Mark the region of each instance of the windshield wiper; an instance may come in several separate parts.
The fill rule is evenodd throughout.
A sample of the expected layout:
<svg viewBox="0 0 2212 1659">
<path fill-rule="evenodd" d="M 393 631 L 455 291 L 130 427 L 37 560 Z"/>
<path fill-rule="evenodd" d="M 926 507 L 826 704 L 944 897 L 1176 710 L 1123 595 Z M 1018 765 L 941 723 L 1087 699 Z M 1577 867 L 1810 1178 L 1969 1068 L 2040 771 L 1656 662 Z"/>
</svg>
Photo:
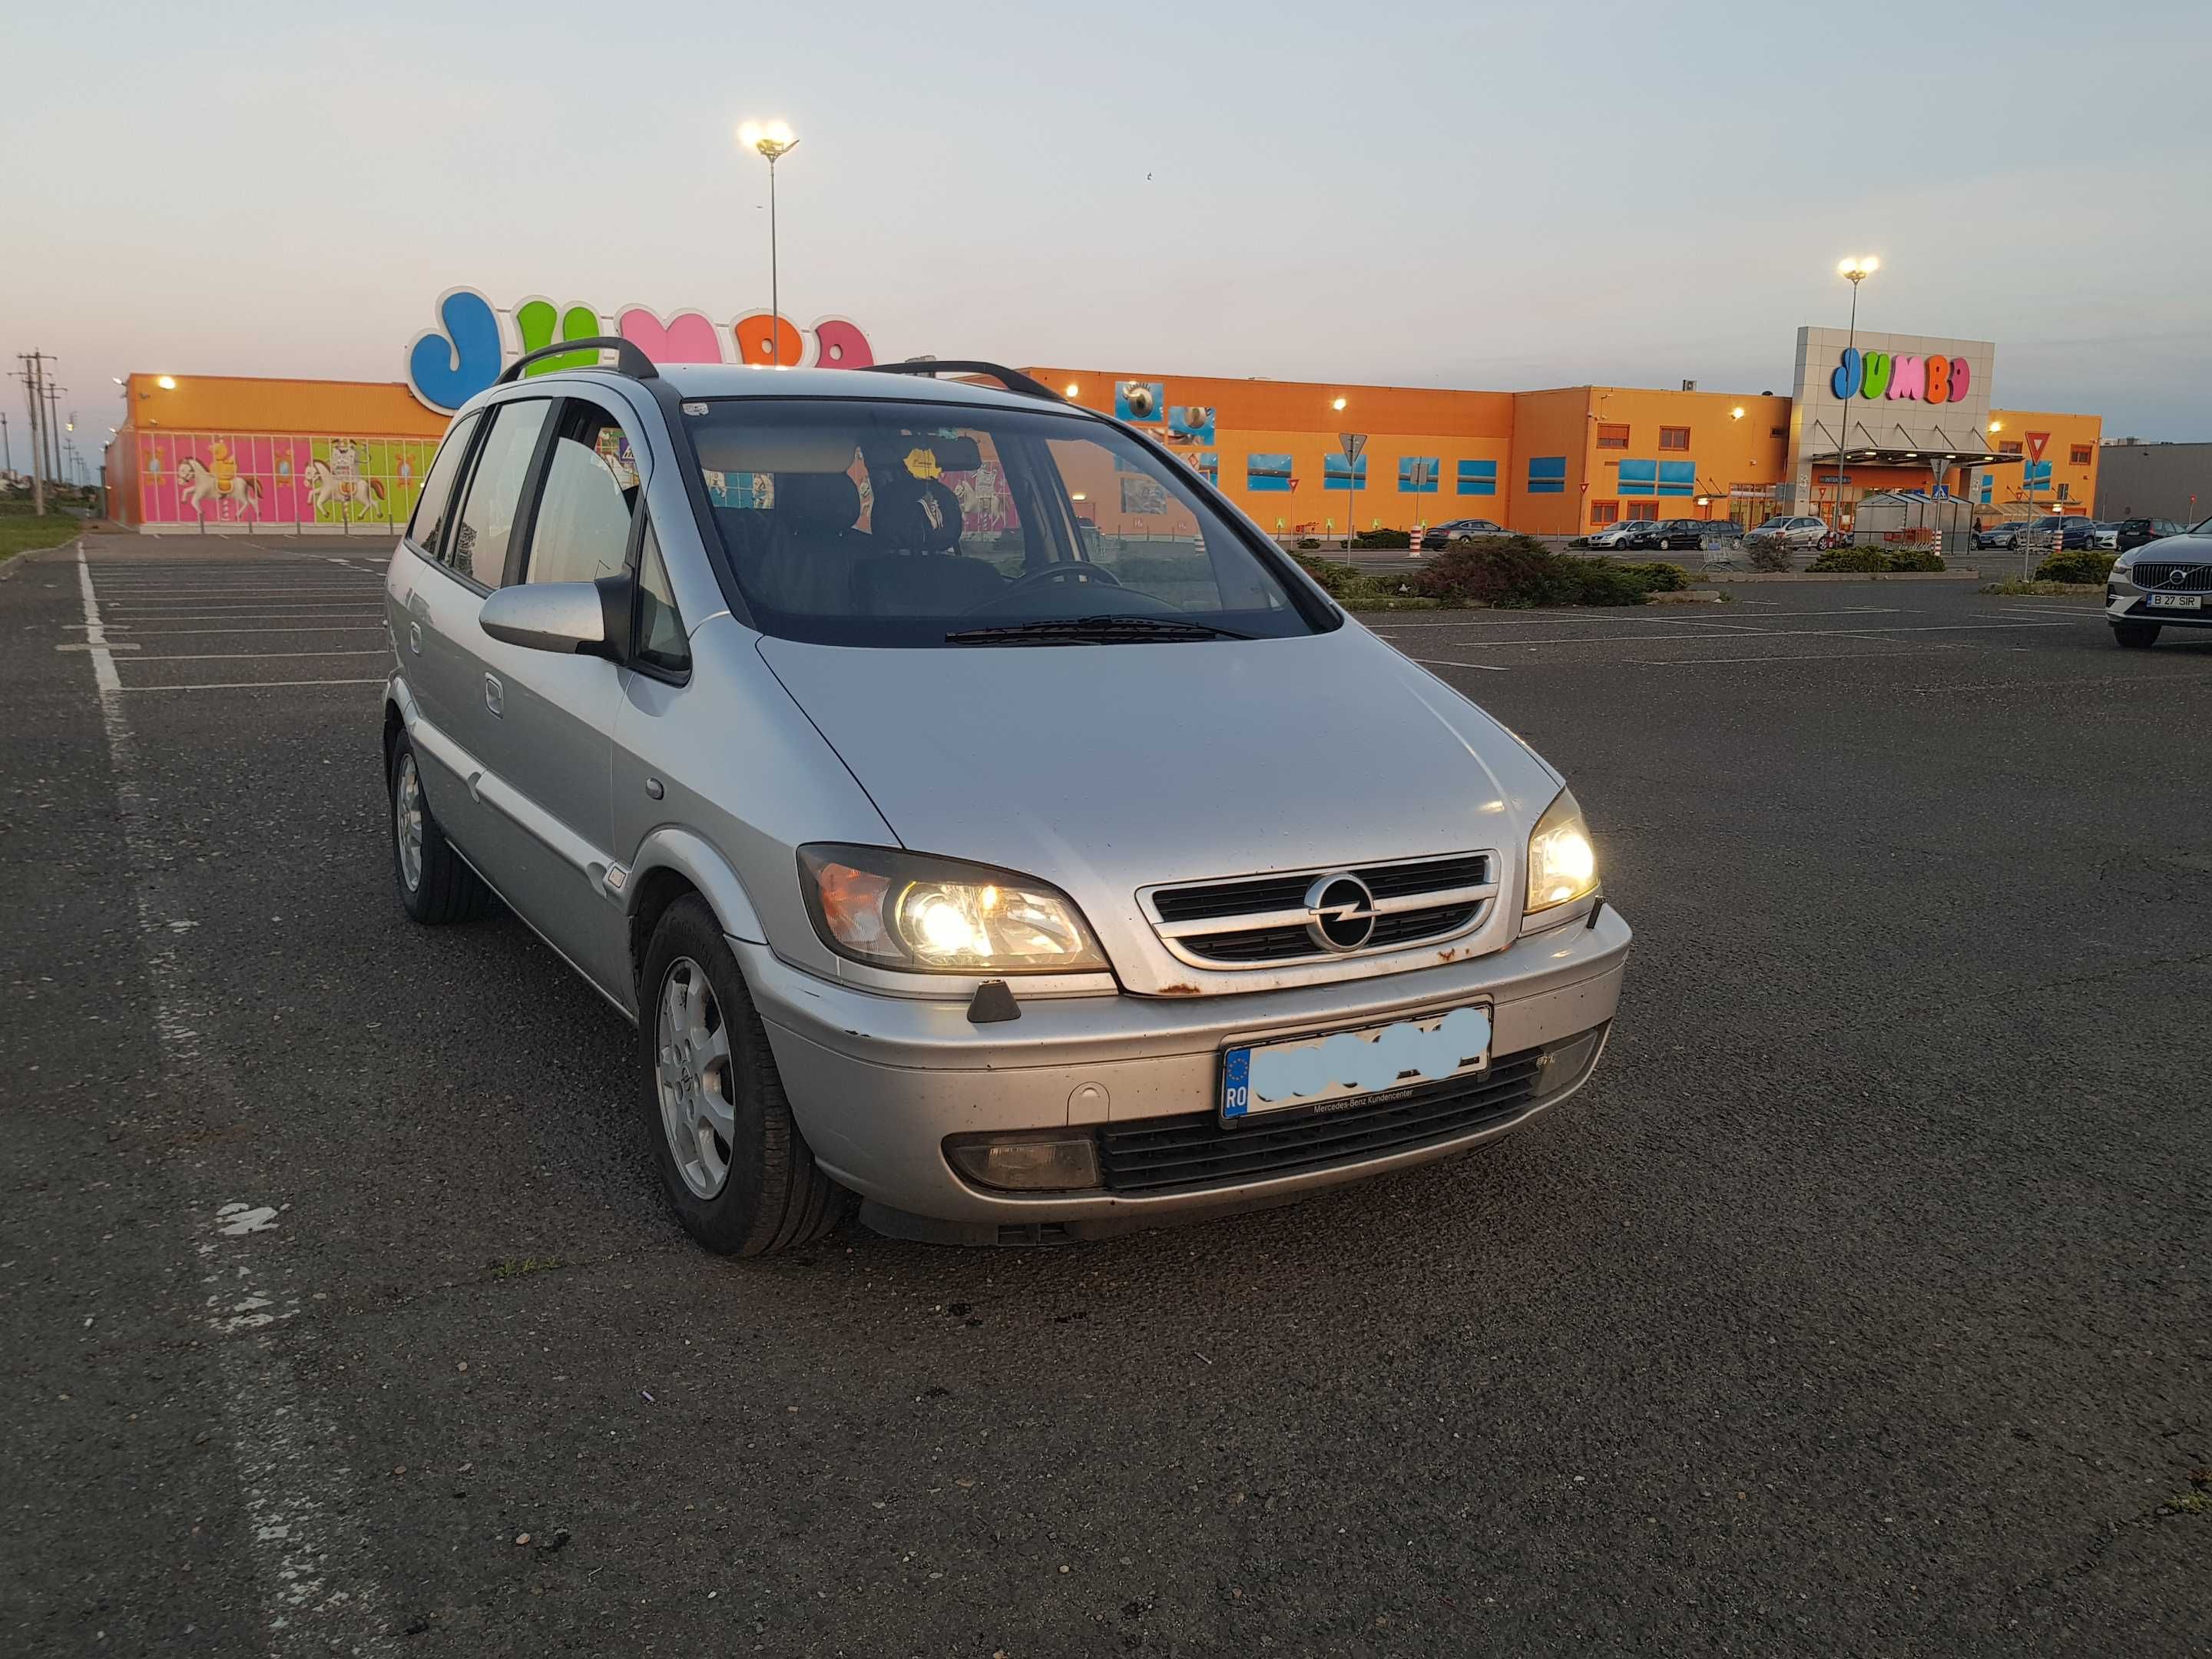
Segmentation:
<svg viewBox="0 0 2212 1659">
<path fill-rule="evenodd" d="M 1138 615 L 1109 615 L 1040 620 L 957 630 L 944 635 L 947 644 L 1060 645 L 1251 638 L 1247 635 L 1189 621 Z"/>
</svg>

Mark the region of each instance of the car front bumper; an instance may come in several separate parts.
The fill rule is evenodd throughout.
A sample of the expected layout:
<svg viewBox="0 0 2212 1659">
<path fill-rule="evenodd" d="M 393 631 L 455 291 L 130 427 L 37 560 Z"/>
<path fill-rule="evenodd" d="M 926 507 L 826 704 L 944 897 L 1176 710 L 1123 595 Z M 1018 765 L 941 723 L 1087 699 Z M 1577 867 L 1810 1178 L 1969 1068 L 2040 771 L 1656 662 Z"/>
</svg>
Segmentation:
<svg viewBox="0 0 2212 1659">
<path fill-rule="evenodd" d="M 2105 611 L 2107 620 L 2113 623 L 2136 623 L 2188 628 L 2212 628 L 2212 592 L 2197 592 L 2191 589 L 2191 595 L 2200 599 L 2198 610 L 2154 610 L 2148 605 L 2148 592 L 2124 577 L 2117 570 L 2106 579 Z"/>
<path fill-rule="evenodd" d="M 884 996 L 817 977 L 777 958 L 769 946 L 733 940 L 799 1123 L 821 1166 L 896 1220 L 943 1224 L 932 1235 L 981 1240 L 1025 1235 L 1048 1223 L 1070 1236 L 1285 1200 L 1312 1190 L 1446 1156 L 1515 1127 L 1571 1094 L 1595 1068 L 1618 1000 L 1632 931 L 1610 904 L 1595 914 L 1486 956 L 1406 973 L 1261 994 L 1169 999 L 1116 995 L 1020 999 L 1018 1021 L 970 1024 L 965 1002 Z M 1476 1077 L 1406 1091 L 1410 1098 L 1332 1115 L 1222 1127 L 1217 1118 L 1222 1051 L 1230 1046 L 1352 1030 L 1470 1004 L 1491 1008 L 1493 1066 Z M 948 1136 L 1060 1128 L 1096 1135 L 1103 1173 L 1101 1186 L 1073 1192 L 1019 1193 L 985 1189 L 955 1172 L 944 1151 Z M 1191 1161 L 1176 1180 L 1160 1180 L 1154 1146 L 1188 1147 Z"/>
</svg>

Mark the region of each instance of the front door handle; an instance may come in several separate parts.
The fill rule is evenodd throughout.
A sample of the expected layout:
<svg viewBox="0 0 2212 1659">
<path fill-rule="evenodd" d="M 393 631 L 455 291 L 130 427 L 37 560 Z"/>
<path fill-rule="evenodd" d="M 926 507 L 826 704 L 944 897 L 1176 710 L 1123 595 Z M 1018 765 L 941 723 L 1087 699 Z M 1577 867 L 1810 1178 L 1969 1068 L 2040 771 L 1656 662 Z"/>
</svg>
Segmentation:
<svg viewBox="0 0 2212 1659">
<path fill-rule="evenodd" d="M 495 716 L 503 716 L 503 687 L 501 681 L 491 673 L 486 672 L 483 677 L 484 700 L 487 708 Z"/>
</svg>

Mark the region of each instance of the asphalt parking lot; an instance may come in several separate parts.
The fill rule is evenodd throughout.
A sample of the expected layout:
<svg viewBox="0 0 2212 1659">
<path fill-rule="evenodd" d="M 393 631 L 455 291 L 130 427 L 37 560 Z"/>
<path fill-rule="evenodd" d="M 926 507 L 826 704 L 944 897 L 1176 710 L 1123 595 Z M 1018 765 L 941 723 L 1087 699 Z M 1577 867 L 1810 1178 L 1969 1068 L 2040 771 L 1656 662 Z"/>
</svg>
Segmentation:
<svg viewBox="0 0 2212 1659">
<path fill-rule="evenodd" d="M 2185 1654 L 2212 1645 L 2212 1122 L 2201 1010 L 2212 1006 L 2212 633 L 2119 653 L 2089 600 L 1999 599 L 1948 582 L 1742 586 L 1724 606 L 1376 617 L 1391 641 L 1498 714 L 1571 776 L 1638 940 L 1606 1067 L 1571 1103 L 1480 1153 L 1260 1215 L 1061 1250 L 949 1251 L 847 1231 L 799 1255 L 738 1266 L 698 1253 L 664 1212 L 629 1095 L 629 1030 L 512 917 L 434 932 L 409 925 L 392 894 L 378 740 L 378 556 L 368 544 L 116 541 L 22 562 L 0 582 L 0 828 L 9 1202 L 0 1207 L 0 1334 L 10 1399 L 0 1483 L 0 1651 L 127 1653 L 992 1655 L 1477 1652 Z"/>
</svg>

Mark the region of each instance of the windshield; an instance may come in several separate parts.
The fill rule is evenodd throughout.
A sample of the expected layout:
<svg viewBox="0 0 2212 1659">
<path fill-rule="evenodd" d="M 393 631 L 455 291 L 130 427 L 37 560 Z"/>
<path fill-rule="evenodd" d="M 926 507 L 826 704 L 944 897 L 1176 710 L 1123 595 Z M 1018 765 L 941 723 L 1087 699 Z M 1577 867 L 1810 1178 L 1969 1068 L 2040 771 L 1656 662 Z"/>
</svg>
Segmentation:
<svg viewBox="0 0 2212 1659">
<path fill-rule="evenodd" d="M 1098 644 L 1127 640 L 1289 635 L 1315 632 L 1285 584 L 1194 487 L 1195 477 L 1103 422 L 1079 416 L 918 401 L 738 398 L 684 405 L 713 519 L 757 626 L 770 634 L 823 643 L 914 647 L 984 644 L 1027 628 L 1027 643 Z"/>
</svg>

